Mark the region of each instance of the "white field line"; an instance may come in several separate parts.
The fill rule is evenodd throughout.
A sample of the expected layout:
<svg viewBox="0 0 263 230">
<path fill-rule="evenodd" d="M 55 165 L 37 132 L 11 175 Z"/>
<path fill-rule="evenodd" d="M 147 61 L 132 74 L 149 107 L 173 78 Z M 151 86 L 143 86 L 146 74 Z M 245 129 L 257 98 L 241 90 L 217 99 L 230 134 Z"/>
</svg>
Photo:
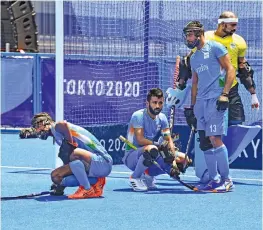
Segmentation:
<svg viewBox="0 0 263 230">
<path fill-rule="evenodd" d="M 13 166 L 0 166 L 1 168 L 14 169 L 19 169 L 36 170 L 53 170 L 53 168 L 43 168 L 29 167 Z M 232 177 L 233 180 L 250 181 L 255 181 L 262 182 L 262 179 L 246 178 L 236 178 Z M 127 172 L 123 171 L 113 171 L 110 173 L 115 174 L 122 174 L 129 175 L 131 174 L 131 170 L 130 172 L 126 171 Z M 196 176 L 187 175 L 183 175 L 182 177 L 191 178 L 196 178 Z M 163 175 L 168 177 L 168 175 L 166 174 L 161 175 L 163 176 Z"/>
</svg>

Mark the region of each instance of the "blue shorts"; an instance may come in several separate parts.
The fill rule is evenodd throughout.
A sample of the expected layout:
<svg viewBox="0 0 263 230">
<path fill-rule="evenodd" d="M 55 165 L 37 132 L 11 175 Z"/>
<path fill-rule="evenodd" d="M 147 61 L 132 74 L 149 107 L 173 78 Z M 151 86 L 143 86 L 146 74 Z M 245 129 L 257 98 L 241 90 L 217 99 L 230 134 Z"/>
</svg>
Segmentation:
<svg viewBox="0 0 263 230">
<path fill-rule="evenodd" d="M 210 99 L 197 99 L 196 103 L 194 107 L 194 113 L 197 119 L 197 130 L 204 130 L 207 136 L 226 135 L 227 133 L 228 119 L 228 110 L 224 111 L 218 111 L 216 107 L 216 103 L 218 98 L 214 98 Z"/>
<path fill-rule="evenodd" d="M 125 152 L 125 154 L 122 160 L 125 165 L 131 170 L 134 171 L 138 162 L 139 157 L 143 154 L 144 150 L 143 149 L 145 148 L 141 147 L 140 147 L 136 150 L 132 150 Z"/>
<path fill-rule="evenodd" d="M 108 160 L 110 162 L 108 162 L 104 159 L 105 158 L 99 155 L 93 154 L 92 153 L 92 158 L 91 162 L 89 166 L 88 175 L 90 177 L 105 177 L 109 175 L 112 169 L 113 160 L 112 159 L 110 155 L 104 155 Z"/>
</svg>

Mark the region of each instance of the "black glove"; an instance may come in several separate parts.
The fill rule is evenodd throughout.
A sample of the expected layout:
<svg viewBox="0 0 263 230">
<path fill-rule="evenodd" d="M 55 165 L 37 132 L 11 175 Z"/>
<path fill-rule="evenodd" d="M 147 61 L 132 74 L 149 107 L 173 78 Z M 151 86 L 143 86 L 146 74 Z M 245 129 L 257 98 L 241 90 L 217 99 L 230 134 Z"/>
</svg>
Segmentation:
<svg viewBox="0 0 263 230">
<path fill-rule="evenodd" d="M 180 171 L 175 161 L 174 161 L 171 168 L 170 172 L 170 176 L 173 177 L 179 178 L 180 172 Z"/>
<path fill-rule="evenodd" d="M 64 191 L 65 187 L 61 185 L 52 184 L 50 189 L 51 189 L 50 193 L 51 195 L 60 196 L 64 195 Z"/>
<path fill-rule="evenodd" d="M 64 165 L 69 163 L 70 161 L 70 156 L 74 150 L 75 149 L 77 148 L 77 144 L 76 143 L 72 143 L 65 139 L 64 138 L 60 147 L 58 157 L 60 157 L 64 164 Z"/>
<path fill-rule="evenodd" d="M 163 141 L 161 145 L 158 148 L 158 150 L 160 154 L 164 160 L 165 163 L 172 164 L 175 158 L 175 157 L 172 151 L 170 150 L 169 145 L 167 141 Z"/>
<path fill-rule="evenodd" d="M 229 105 L 229 101 L 228 97 L 229 95 L 225 93 L 222 93 L 218 99 L 216 104 L 217 106 L 217 110 L 220 111 L 226 111 L 224 110 L 228 109 Z"/>
<path fill-rule="evenodd" d="M 190 56 L 187 56 L 185 57 L 180 60 L 179 67 L 179 79 L 183 79 L 184 84 L 180 84 L 179 83 L 178 88 L 182 90 L 185 89 L 187 81 L 189 80 L 187 79 L 191 79 L 192 75 L 190 63 Z"/>
<path fill-rule="evenodd" d="M 38 136 L 35 129 L 31 127 L 29 128 L 25 128 L 21 129 L 20 134 L 19 132 L 19 136 L 21 139 L 30 138 L 38 138 Z"/>
<path fill-rule="evenodd" d="M 181 173 L 185 173 L 187 168 L 192 164 L 192 160 L 187 156 L 187 162 L 185 166 L 184 167 L 184 162 L 182 163 L 177 163 L 177 166 L 179 170 Z"/>
<path fill-rule="evenodd" d="M 197 120 L 194 114 L 193 109 L 192 107 L 188 108 L 184 108 L 184 113 L 187 123 L 191 129 L 193 126 L 196 131 L 197 126 Z"/>
</svg>

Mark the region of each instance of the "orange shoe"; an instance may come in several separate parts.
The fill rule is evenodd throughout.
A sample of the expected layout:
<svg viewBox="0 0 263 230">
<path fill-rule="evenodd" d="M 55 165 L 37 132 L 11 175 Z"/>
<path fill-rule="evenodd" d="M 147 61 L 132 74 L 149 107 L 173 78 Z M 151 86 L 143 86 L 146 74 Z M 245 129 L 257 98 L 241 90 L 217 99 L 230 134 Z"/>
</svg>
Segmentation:
<svg viewBox="0 0 263 230">
<path fill-rule="evenodd" d="M 106 178 L 104 177 L 102 178 L 98 178 L 98 181 L 93 185 L 92 186 L 95 192 L 98 196 L 101 196 L 103 193 L 103 189 L 106 183 Z"/>
<path fill-rule="evenodd" d="M 79 186 L 78 190 L 73 194 L 68 196 L 69 199 L 83 199 L 90 198 L 99 197 L 95 192 L 93 187 L 92 187 L 88 190 L 86 190 L 83 186 Z"/>
</svg>

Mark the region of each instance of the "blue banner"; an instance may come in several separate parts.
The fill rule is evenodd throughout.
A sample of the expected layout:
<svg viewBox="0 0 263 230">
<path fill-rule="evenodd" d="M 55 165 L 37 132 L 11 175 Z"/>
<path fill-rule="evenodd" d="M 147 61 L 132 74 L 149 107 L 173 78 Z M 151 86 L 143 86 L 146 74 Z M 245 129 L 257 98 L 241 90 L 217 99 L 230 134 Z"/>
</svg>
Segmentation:
<svg viewBox="0 0 263 230">
<path fill-rule="evenodd" d="M 238 159 L 231 164 L 231 168 L 246 169 L 251 169 L 262 170 L 262 130 L 261 130 L 251 143 L 244 149 Z"/>
<path fill-rule="evenodd" d="M 71 60 L 65 60 L 64 69 L 64 118 L 69 121 L 78 125 L 107 124 L 114 124 L 127 123 L 132 113 L 137 110 L 145 107 L 146 96 L 150 88 L 155 87 L 159 85 L 159 78 L 158 65 L 154 63 L 115 61 L 117 62 L 103 61 Z M 50 112 L 53 116 L 55 105 L 55 61 L 51 59 L 44 59 L 41 61 L 42 77 L 42 83 L 43 111 Z"/>
<path fill-rule="evenodd" d="M 5 126 L 10 126 L 14 127 L 19 126 L 30 126 L 33 113 L 33 85 L 32 80 L 34 59 L 30 58 L 6 58 L 2 57 L 1 60 L 1 120 L 1 124 Z"/>
</svg>

